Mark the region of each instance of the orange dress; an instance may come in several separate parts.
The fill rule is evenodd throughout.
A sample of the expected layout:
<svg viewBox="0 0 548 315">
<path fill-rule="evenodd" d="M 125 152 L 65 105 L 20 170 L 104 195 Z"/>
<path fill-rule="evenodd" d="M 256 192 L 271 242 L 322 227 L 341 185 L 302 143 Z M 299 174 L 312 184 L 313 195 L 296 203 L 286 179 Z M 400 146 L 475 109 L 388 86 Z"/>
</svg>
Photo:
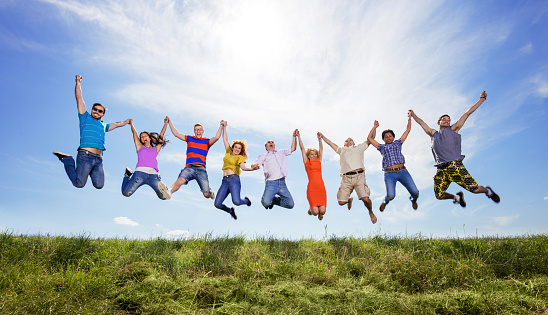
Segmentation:
<svg viewBox="0 0 548 315">
<path fill-rule="evenodd" d="M 324 184 L 322 177 L 321 166 L 321 162 L 318 158 L 313 160 L 308 160 L 305 164 L 305 168 L 309 181 L 307 187 L 307 198 L 309 202 L 310 207 L 326 206 L 326 192 Z"/>
</svg>

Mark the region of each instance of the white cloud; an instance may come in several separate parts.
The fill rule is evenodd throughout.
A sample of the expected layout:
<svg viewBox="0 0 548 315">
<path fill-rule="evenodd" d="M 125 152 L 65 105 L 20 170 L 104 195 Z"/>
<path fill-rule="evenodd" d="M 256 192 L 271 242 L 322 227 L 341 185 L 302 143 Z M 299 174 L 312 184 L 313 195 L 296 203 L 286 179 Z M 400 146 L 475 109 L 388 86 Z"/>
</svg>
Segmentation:
<svg viewBox="0 0 548 315">
<path fill-rule="evenodd" d="M 176 239 L 188 239 L 190 236 L 190 232 L 185 230 L 174 230 L 166 232 L 166 236 L 169 238 Z"/>
<path fill-rule="evenodd" d="M 548 200 L 548 196 L 543 198 L 545 199 L 543 200 Z"/>
<path fill-rule="evenodd" d="M 113 219 L 116 224 L 125 225 L 133 226 L 137 226 L 139 225 L 138 223 L 133 221 L 127 217 L 117 217 Z"/>
<path fill-rule="evenodd" d="M 548 81 L 546 77 L 541 74 L 537 74 L 532 80 L 533 85 L 534 84 L 535 90 L 534 93 L 543 98 L 547 98 L 548 96 Z"/>
<path fill-rule="evenodd" d="M 519 218 L 519 215 L 517 213 L 516 215 L 508 216 L 494 217 L 492 218 L 494 223 L 501 227 L 505 227 L 509 225 L 515 221 Z"/>
</svg>

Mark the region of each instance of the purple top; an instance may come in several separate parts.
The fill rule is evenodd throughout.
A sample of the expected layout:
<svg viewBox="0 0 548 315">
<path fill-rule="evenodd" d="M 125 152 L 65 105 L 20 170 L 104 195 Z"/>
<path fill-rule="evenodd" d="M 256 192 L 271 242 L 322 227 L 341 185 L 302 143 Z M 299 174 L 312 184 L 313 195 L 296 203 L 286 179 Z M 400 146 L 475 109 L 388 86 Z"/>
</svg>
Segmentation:
<svg viewBox="0 0 548 315">
<path fill-rule="evenodd" d="M 154 168 L 158 173 L 158 166 L 157 157 L 158 153 L 155 147 L 149 148 L 143 145 L 137 152 L 138 157 L 138 161 L 136 167 L 147 167 Z"/>
<path fill-rule="evenodd" d="M 378 149 L 383 157 L 382 164 L 383 169 L 392 165 L 401 164 L 405 164 L 405 159 L 401 152 L 402 144 L 401 140 L 399 139 L 389 144 L 379 144 Z"/>
</svg>

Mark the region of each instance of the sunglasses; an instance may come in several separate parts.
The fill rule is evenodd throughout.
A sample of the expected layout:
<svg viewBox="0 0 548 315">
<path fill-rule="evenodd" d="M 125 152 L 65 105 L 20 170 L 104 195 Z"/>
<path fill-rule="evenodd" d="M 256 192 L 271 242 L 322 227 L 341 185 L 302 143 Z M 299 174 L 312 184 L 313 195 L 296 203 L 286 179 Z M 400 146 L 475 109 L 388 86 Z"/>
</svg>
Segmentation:
<svg viewBox="0 0 548 315">
<path fill-rule="evenodd" d="M 92 111 L 96 111 L 101 114 L 105 113 L 104 112 L 104 110 L 102 109 L 98 109 L 97 107 L 93 107 L 92 110 Z"/>
</svg>

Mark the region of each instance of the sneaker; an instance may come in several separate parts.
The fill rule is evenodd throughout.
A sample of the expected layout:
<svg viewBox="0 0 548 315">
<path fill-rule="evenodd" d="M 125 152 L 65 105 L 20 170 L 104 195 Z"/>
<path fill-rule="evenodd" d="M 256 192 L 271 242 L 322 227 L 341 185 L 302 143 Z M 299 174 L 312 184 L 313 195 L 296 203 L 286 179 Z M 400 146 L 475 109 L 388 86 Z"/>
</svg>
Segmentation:
<svg viewBox="0 0 548 315">
<path fill-rule="evenodd" d="M 455 204 L 460 204 L 462 207 L 466 207 L 466 201 L 465 203 L 463 192 L 461 192 L 459 191 L 456 195 L 455 193 L 455 198 L 453 202 Z"/>
<path fill-rule="evenodd" d="M 235 221 L 236 219 L 237 221 L 237 217 L 235 213 L 235 209 L 232 207 L 229 212 L 229 213 Z"/>
<path fill-rule="evenodd" d="M 215 199 L 215 195 L 213 191 L 210 190 L 209 195 L 210 198 L 214 200 Z"/>
<path fill-rule="evenodd" d="M 249 198 L 248 197 L 244 197 L 245 200 L 247 200 L 247 204 L 246 204 L 248 207 L 251 206 L 251 202 Z"/>
<path fill-rule="evenodd" d="M 418 204 L 416 200 L 412 200 L 411 203 L 412 201 L 412 208 L 415 210 L 419 209 L 418 208 Z"/>
<path fill-rule="evenodd" d="M 53 151 L 53 153 L 61 162 L 63 158 L 71 156 L 72 155 L 67 154 L 57 151 Z"/>
<path fill-rule="evenodd" d="M 130 168 L 126 167 L 124 176 L 130 176 L 134 173 L 133 172 Z"/>
<path fill-rule="evenodd" d="M 493 191 L 491 187 L 487 186 L 484 187 L 488 190 L 487 194 L 488 198 L 492 199 L 495 203 L 499 203 L 500 201 L 500 197 Z"/>
<path fill-rule="evenodd" d="M 381 204 L 379 209 L 381 213 L 382 212 L 384 211 L 386 206 L 385 202 L 381 202 L 383 203 Z"/>
<path fill-rule="evenodd" d="M 348 200 L 347 205 L 348 210 L 350 210 L 352 206 L 353 198 L 354 197 L 350 197 Z"/>
<path fill-rule="evenodd" d="M 265 209 L 269 210 L 273 208 L 274 204 L 271 204 L 267 206 L 266 205 Z"/>
<path fill-rule="evenodd" d="M 162 182 L 160 181 L 158 184 L 158 188 L 162 194 L 165 200 L 169 200 L 171 198 L 171 194 L 169 190 L 166 185 Z M 129 169 L 126 169 L 126 173 L 127 171 Z"/>
</svg>

